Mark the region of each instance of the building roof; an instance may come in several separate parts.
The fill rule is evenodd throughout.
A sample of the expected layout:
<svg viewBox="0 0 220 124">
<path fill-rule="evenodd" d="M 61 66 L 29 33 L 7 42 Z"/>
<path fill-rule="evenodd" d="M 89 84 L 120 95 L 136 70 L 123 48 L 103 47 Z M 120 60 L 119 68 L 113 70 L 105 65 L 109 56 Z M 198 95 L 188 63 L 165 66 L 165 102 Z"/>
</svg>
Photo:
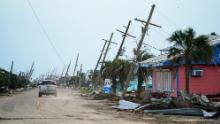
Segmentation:
<svg viewBox="0 0 220 124">
<path fill-rule="evenodd" d="M 211 34 L 209 35 L 208 36 L 210 41 L 210 45 L 213 46 L 219 44 L 220 44 L 220 35 L 214 34 L 216 35 Z"/>
<path fill-rule="evenodd" d="M 171 61 L 173 58 L 174 57 L 168 58 L 168 54 L 163 54 L 158 56 L 157 56 L 146 60 L 141 62 L 139 62 L 139 65 L 142 67 L 157 67 L 161 66 L 170 65 L 172 62 Z"/>
<path fill-rule="evenodd" d="M 166 53 L 146 60 L 138 63 L 141 65 L 139 66 L 144 67 L 159 67 L 168 65 L 172 65 L 174 64 L 170 61 L 174 58 L 168 58 L 168 50 L 173 47 L 174 47 L 176 46 L 172 46 L 168 47 L 160 50 Z M 209 35 L 208 36 L 210 40 L 210 45 L 214 47 L 218 45 L 220 45 L 220 35 L 218 35 L 214 33 L 213 33 Z M 217 54 L 213 56 L 213 62 L 210 63 L 214 64 L 218 63 L 220 62 L 220 52 L 218 48 L 214 48 L 214 54 Z M 216 58 L 216 56 L 219 56 L 219 57 Z M 194 61 L 193 63 L 195 63 Z"/>
<path fill-rule="evenodd" d="M 159 63 L 159 62 L 168 60 L 168 54 L 162 54 L 164 55 L 155 56 L 157 57 L 150 58 L 144 61 L 140 62 L 140 64 L 147 63 L 145 64 L 154 63 Z"/>
</svg>

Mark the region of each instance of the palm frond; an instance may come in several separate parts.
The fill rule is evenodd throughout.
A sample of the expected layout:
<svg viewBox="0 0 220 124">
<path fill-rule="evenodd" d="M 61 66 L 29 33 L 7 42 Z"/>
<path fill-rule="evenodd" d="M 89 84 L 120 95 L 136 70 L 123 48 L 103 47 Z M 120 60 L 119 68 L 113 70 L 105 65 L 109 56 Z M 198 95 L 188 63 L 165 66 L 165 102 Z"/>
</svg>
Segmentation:
<svg viewBox="0 0 220 124">
<path fill-rule="evenodd" d="M 184 33 L 180 30 L 178 30 L 174 32 L 167 40 L 171 42 L 172 43 L 174 43 L 174 46 L 181 47 L 184 49 L 185 49 L 184 42 L 183 42 L 185 39 Z"/>
<path fill-rule="evenodd" d="M 202 36 L 197 36 L 199 37 L 195 38 L 193 45 L 194 44 L 193 54 L 194 52 L 193 56 L 192 56 L 197 63 L 202 60 L 203 61 L 205 61 L 207 63 L 211 61 L 211 58 L 213 53 L 212 48 L 209 43 L 209 40 L 207 36 L 201 35 Z"/>
<path fill-rule="evenodd" d="M 169 51 L 168 58 L 169 58 L 173 57 L 178 56 L 181 54 L 182 50 L 174 47 L 172 47 L 172 49 L 171 47 Z"/>
<path fill-rule="evenodd" d="M 168 40 L 174 43 L 175 48 L 171 48 L 169 51 L 169 53 L 168 57 L 174 57 L 182 53 L 184 58 L 185 58 L 185 63 L 186 61 L 188 62 L 192 60 L 196 61 L 194 62 L 205 61 L 206 63 L 211 61 L 211 57 L 213 52 L 212 49 L 212 47 L 210 46 L 208 37 L 207 37 L 203 35 L 196 37 L 196 33 L 193 28 L 189 28 L 183 31 L 179 30 L 178 30 L 174 32 Z M 180 46 L 184 49 L 181 49 L 177 46 Z"/>
</svg>

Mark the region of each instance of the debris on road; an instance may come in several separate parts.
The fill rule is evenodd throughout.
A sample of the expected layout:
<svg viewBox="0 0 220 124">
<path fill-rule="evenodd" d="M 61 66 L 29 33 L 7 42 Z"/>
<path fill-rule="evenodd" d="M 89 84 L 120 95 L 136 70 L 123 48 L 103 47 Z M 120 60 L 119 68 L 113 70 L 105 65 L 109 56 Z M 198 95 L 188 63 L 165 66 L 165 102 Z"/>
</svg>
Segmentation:
<svg viewBox="0 0 220 124">
<path fill-rule="evenodd" d="M 117 96 L 112 94 L 108 92 L 110 90 L 106 89 L 105 89 L 108 93 L 103 92 L 103 90 L 98 91 L 94 91 L 90 93 L 82 93 L 81 95 L 93 100 L 102 100 L 107 99 L 111 100 L 118 101 L 118 104 L 116 106 L 112 106 L 112 108 L 120 110 L 131 110 L 135 112 L 147 114 L 147 113 L 156 114 L 158 113 L 166 115 L 174 115 L 195 116 L 201 116 L 205 118 L 212 118 L 217 116 L 220 112 L 220 103 L 218 102 L 213 102 L 206 97 L 205 95 L 201 95 L 195 94 L 189 95 L 184 92 L 180 92 L 178 97 L 173 97 L 172 98 L 171 93 L 150 93 L 149 97 L 150 97 L 148 102 L 144 102 L 140 100 L 139 101 L 136 99 L 136 95 L 135 92 L 127 92 L 124 96 L 124 100 L 119 100 L 121 96 Z"/>
<path fill-rule="evenodd" d="M 141 105 L 139 104 L 124 100 L 120 100 L 118 106 L 112 106 L 112 108 L 123 110 L 133 110 L 139 107 Z"/>
<path fill-rule="evenodd" d="M 180 108 L 178 109 L 169 109 L 153 110 L 144 110 L 144 113 L 157 113 L 167 115 L 177 115 L 192 116 L 202 116 L 206 118 L 210 118 L 214 117 L 217 113 L 218 112 L 208 112 L 204 110 L 202 110 L 198 108 Z"/>
</svg>

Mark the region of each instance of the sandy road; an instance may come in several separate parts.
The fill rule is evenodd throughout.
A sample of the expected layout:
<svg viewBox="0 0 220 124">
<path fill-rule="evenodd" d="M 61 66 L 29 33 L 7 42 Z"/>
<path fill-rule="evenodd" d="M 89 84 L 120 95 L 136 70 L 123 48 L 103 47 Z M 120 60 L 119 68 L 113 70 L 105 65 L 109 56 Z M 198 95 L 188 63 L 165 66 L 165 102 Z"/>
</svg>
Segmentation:
<svg viewBox="0 0 220 124">
<path fill-rule="evenodd" d="M 132 119 L 127 119 L 120 117 L 120 113 L 113 111 L 108 111 L 104 112 L 106 107 L 103 105 L 103 102 L 109 103 L 106 101 L 97 101 L 87 100 L 79 96 L 78 92 L 67 89 L 58 89 L 58 97 L 52 96 L 43 96 L 42 98 L 38 98 L 37 95 L 38 89 L 33 90 L 29 91 L 9 97 L 4 97 L 0 98 L 0 124 L 78 124 L 76 123 L 85 124 L 104 124 L 127 123 L 127 124 L 134 123 L 145 123 L 140 121 L 138 122 Z"/>
<path fill-rule="evenodd" d="M 167 117 L 158 115 L 159 116 L 153 116 L 149 115 L 145 116 L 132 113 L 128 112 L 116 111 L 110 107 L 115 104 L 107 100 L 88 100 L 80 96 L 78 92 L 70 89 L 63 89 L 59 88 L 57 97 L 53 96 L 43 96 L 42 98 L 38 98 L 37 94 L 39 93 L 37 89 L 32 90 L 19 94 L 17 94 L 11 97 L 0 97 L 0 124 L 79 124 L 120 124 L 118 123 L 127 124 L 161 124 L 165 123 L 174 124 L 211 124 L 209 123 L 219 124 L 220 122 L 219 120 L 207 120 L 197 117 L 189 117 L 171 116 Z"/>
</svg>

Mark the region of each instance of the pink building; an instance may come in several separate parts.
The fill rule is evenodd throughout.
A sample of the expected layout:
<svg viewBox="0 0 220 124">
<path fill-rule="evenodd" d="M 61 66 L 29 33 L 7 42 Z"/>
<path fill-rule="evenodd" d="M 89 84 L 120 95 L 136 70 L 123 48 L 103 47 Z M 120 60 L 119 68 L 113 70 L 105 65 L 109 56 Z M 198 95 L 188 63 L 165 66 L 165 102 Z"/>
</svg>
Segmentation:
<svg viewBox="0 0 220 124">
<path fill-rule="evenodd" d="M 146 68 L 152 72 L 152 91 L 155 92 L 172 92 L 174 96 L 177 96 L 178 92 L 181 91 L 185 90 L 185 66 L 182 60 L 181 64 L 174 64 L 171 59 L 170 61 L 167 57 L 167 53 L 162 55 L 158 56 L 139 63 L 140 67 L 145 68 Z M 213 54 L 212 58 L 212 62 L 208 64 L 203 63 L 205 62 L 201 62 L 198 64 L 192 62 L 192 66 L 190 80 L 189 87 L 190 85 L 190 93 L 200 93 L 205 95 L 209 95 L 216 94 L 220 93 L 220 36 L 216 35 L 214 36 L 210 36 L 211 38 L 210 44 L 212 45 L 214 54 Z"/>
</svg>

